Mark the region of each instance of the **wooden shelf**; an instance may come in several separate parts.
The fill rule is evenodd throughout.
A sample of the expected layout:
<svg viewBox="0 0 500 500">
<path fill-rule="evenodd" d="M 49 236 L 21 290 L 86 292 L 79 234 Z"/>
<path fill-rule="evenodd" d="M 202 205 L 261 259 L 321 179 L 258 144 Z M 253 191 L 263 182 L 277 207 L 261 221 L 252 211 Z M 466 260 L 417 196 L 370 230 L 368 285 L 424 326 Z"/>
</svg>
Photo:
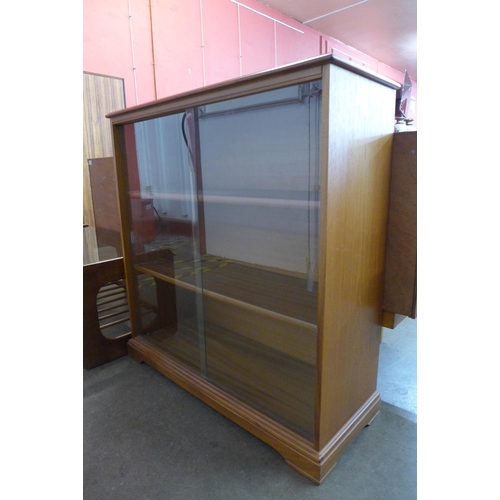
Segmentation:
<svg viewBox="0 0 500 500">
<path fill-rule="evenodd" d="M 222 195 L 209 195 L 205 194 L 197 196 L 196 200 L 208 204 L 210 203 L 224 205 L 247 206 L 271 208 L 290 209 L 318 210 L 320 205 L 318 201 L 312 201 L 307 199 L 307 192 L 303 195 L 304 199 L 296 199 L 273 197 L 242 196 Z M 188 194 L 180 193 L 169 193 L 167 194 L 157 194 L 152 199 L 157 201 L 164 199 L 171 201 L 190 202 L 193 200 L 193 196 Z M 135 191 L 130 193 L 139 198 L 144 194 L 140 191 Z"/>
<path fill-rule="evenodd" d="M 310 364 L 222 327 L 216 324 L 205 322 L 205 331 L 207 379 L 222 388 L 238 396 L 264 413 L 293 428 L 300 434 L 312 439 L 313 427 L 315 367 Z M 159 330 L 144 339 L 154 347 L 172 355 L 199 372 L 200 366 L 200 352 L 196 320 L 192 319 L 178 323 L 176 331 Z"/>
<path fill-rule="evenodd" d="M 205 256 L 202 274 L 203 288 L 197 288 L 194 267 L 184 262 L 182 273 L 177 279 L 173 277 L 174 269 L 171 263 L 162 260 L 152 261 L 134 266 L 137 272 L 148 274 L 161 281 L 203 295 L 205 320 L 271 348 L 278 350 L 303 362 L 314 365 L 316 360 L 317 327 L 315 323 L 317 316 L 317 292 L 308 292 L 305 288 L 305 280 L 292 276 L 222 259 L 214 256 Z"/>
<path fill-rule="evenodd" d="M 170 263 L 162 261 L 152 261 L 134 266 L 137 271 L 150 275 L 156 278 L 193 291 L 197 290 L 195 274 L 201 272 L 203 283 L 203 294 L 230 303 L 238 303 L 241 307 L 251 309 L 261 309 L 263 314 L 267 314 L 288 322 L 297 324 L 313 330 L 317 321 L 317 283 L 314 292 L 307 292 L 305 285 L 305 279 L 263 269 L 253 266 L 222 259 L 214 256 L 205 256 L 204 261 L 199 265 L 197 271 L 192 263 L 188 263 L 177 277 L 174 277 L 174 270 Z M 217 263 L 213 267 L 207 266 L 211 261 Z"/>
</svg>

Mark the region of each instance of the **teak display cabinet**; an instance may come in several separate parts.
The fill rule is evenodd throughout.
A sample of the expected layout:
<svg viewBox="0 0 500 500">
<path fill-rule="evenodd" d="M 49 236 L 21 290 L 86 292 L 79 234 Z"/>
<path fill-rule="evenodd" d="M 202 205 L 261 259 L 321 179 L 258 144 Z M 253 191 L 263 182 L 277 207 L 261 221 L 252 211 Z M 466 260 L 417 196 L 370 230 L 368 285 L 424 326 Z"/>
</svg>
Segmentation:
<svg viewBox="0 0 500 500">
<path fill-rule="evenodd" d="M 344 446 L 379 413 L 380 397 L 376 389 L 382 309 L 384 265 L 396 83 L 329 55 L 325 55 L 111 114 L 122 225 L 124 260 L 132 330 L 128 351 L 133 358 L 150 365 L 277 450 L 294 469 L 319 484 L 335 464 Z M 155 215 L 155 227 L 151 227 L 151 209 Z"/>
</svg>

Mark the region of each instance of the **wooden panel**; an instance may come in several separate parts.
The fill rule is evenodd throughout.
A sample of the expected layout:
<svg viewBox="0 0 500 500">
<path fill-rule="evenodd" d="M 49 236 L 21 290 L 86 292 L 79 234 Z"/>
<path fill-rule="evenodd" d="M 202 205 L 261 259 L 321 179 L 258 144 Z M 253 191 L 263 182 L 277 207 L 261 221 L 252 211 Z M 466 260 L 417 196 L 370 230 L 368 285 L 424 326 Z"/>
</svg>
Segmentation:
<svg viewBox="0 0 500 500">
<path fill-rule="evenodd" d="M 200 265 L 203 272 L 203 316 L 206 339 L 206 361 L 210 380 L 216 381 L 265 412 L 269 413 L 312 437 L 314 417 L 314 385 L 317 329 L 315 325 L 304 320 L 316 318 L 317 304 L 316 295 L 305 291 L 305 280 L 218 258 L 204 256 Z M 162 328 L 151 333 L 150 338 L 160 348 L 196 369 L 200 369 L 200 348 L 197 330 L 199 324 L 195 314 L 184 311 L 173 321 L 173 315 L 160 321 Z M 168 305 L 167 293 L 171 296 L 175 285 L 179 290 L 192 294 L 191 302 L 195 301 L 195 293 L 201 291 L 196 286 L 194 268 L 183 259 L 175 273 L 171 262 L 153 259 L 151 254 L 145 254 L 146 260 L 135 266 L 137 270 L 154 276 L 156 280 L 159 310 L 165 310 Z"/>
<path fill-rule="evenodd" d="M 380 398 L 377 393 L 365 403 L 327 444 L 320 452 L 311 444 L 310 440 L 289 429 L 273 418 L 252 407 L 233 396 L 229 392 L 218 387 L 173 357 L 158 349 L 150 337 L 141 336 L 131 340 L 127 345 L 129 355 L 138 362 L 145 362 L 239 425 L 277 450 L 285 459 L 290 466 L 315 483 L 320 484 L 336 464 L 339 456 L 347 445 L 378 413 L 380 406 Z"/>
<path fill-rule="evenodd" d="M 121 230 L 118 201 L 116 175 L 113 158 L 109 157 L 107 158 L 91 159 L 88 162 L 92 195 L 97 242 L 98 248 L 110 246 L 115 248 L 119 258 L 121 255 Z"/>
<path fill-rule="evenodd" d="M 91 158 L 100 158 L 113 156 L 111 133 L 109 120 L 105 114 L 125 108 L 124 89 L 123 79 L 107 76 L 83 73 L 83 94 L 84 110 L 83 119 L 85 160 Z"/>
<path fill-rule="evenodd" d="M 126 342 L 131 338 L 130 332 L 126 333 L 114 338 L 107 338 L 102 334 L 96 302 L 99 291 L 103 286 L 111 282 L 115 282 L 124 278 L 124 272 L 123 259 L 119 258 L 112 260 L 91 264 L 83 267 L 84 298 L 83 303 L 83 365 L 85 369 L 90 369 L 127 354 Z"/>
<path fill-rule="evenodd" d="M 316 324 L 317 318 L 317 294 L 305 291 L 305 280 L 293 276 L 271 271 L 254 266 L 226 260 L 225 264 L 203 272 L 203 294 L 212 295 L 219 300 L 230 302 L 236 301 L 250 309 L 260 309 L 282 320 L 299 325 L 303 323 L 310 325 Z M 187 271 L 181 271 L 182 275 L 173 276 L 173 269 L 168 262 L 157 261 L 153 260 L 136 265 L 136 270 L 193 291 L 197 291 L 195 272 Z M 210 256 L 204 256 L 201 266 L 209 266 Z"/>
<path fill-rule="evenodd" d="M 314 414 L 314 383 L 315 371 L 313 366 L 262 344 L 213 324 L 206 322 L 205 327 L 207 355 L 208 379 L 223 387 L 243 400 L 280 421 L 285 422 L 302 434 L 312 437 Z M 199 351 L 197 323 L 194 319 L 179 322 L 176 332 L 157 331 L 148 337 L 149 342 L 168 353 L 178 358 L 193 368 L 199 368 Z"/>
<path fill-rule="evenodd" d="M 207 332 L 207 362 L 209 379 L 226 388 L 231 392 L 282 423 L 288 423 L 300 433 L 312 439 L 314 420 L 314 396 L 315 370 L 313 366 L 247 338 L 225 330 L 218 326 L 212 326 Z"/>
<path fill-rule="evenodd" d="M 383 310 L 385 311 L 416 318 L 416 304 L 417 242 L 417 131 L 394 134 L 392 158 L 390 198 L 384 296 Z"/>
<path fill-rule="evenodd" d="M 83 78 L 83 211 L 84 223 L 89 225 L 86 234 L 91 261 L 98 261 L 97 243 L 95 231 L 95 224 L 90 177 L 88 166 L 88 159 L 108 157 L 113 157 L 113 152 L 110 122 L 106 117 L 107 113 L 125 108 L 124 87 L 123 79 L 99 75 L 84 73 Z"/>
<path fill-rule="evenodd" d="M 383 279 L 390 172 L 390 167 L 395 91 L 342 68 L 328 65 L 323 85 L 323 155 L 327 168 L 322 172 L 321 219 L 320 276 L 325 276 L 320 292 L 317 401 L 317 444 L 320 450 L 376 391 L 379 346 L 381 329 Z"/>
<path fill-rule="evenodd" d="M 238 334 L 312 365 L 316 363 L 316 326 L 309 324 L 282 320 L 255 309 L 240 307 L 236 304 L 214 299 L 208 296 L 204 296 L 204 314 L 206 321 L 220 326 L 227 330 Z"/>
<path fill-rule="evenodd" d="M 390 312 L 384 310 L 383 312 L 382 319 L 382 326 L 386 328 L 393 329 L 403 321 L 406 317 L 406 316 Z"/>
</svg>

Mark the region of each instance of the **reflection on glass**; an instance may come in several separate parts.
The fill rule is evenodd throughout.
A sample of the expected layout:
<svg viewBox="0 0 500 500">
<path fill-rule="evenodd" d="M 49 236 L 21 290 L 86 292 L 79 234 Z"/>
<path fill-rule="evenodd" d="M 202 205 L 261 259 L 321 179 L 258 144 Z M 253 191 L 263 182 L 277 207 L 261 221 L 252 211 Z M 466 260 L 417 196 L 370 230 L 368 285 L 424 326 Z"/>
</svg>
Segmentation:
<svg viewBox="0 0 500 500">
<path fill-rule="evenodd" d="M 130 203 L 133 232 L 131 236 L 141 304 L 141 330 L 153 343 L 197 370 L 211 381 L 253 406 L 308 437 L 312 437 L 317 330 L 318 234 L 319 214 L 319 155 L 321 82 L 310 82 L 241 98 L 212 104 L 177 114 L 125 126 Z"/>
<path fill-rule="evenodd" d="M 125 135 L 128 144 L 134 143 L 134 148 L 127 148 L 127 156 L 129 191 L 132 232 L 130 239 L 133 244 L 135 268 L 138 274 L 138 291 L 141 308 L 139 317 L 141 330 L 171 354 L 199 370 L 206 373 L 204 323 L 203 318 L 200 240 L 200 228 L 196 181 L 198 162 L 196 157 L 194 112 L 190 110 L 183 113 L 137 123 L 125 127 Z M 183 280 L 184 276 L 192 278 L 189 283 Z"/>
<path fill-rule="evenodd" d="M 83 237 L 84 241 L 84 264 L 114 259 L 122 256 L 120 218 L 115 167 L 113 157 L 87 159 L 87 164 L 90 188 L 87 198 L 90 202 L 93 216 L 84 225 Z"/>
</svg>

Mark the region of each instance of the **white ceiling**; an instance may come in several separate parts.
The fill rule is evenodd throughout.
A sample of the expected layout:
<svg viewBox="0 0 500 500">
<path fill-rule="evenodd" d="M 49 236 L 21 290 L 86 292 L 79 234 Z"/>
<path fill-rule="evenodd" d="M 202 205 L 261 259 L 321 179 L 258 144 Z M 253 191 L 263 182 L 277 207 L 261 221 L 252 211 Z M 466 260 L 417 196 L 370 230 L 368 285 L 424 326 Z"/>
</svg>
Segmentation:
<svg viewBox="0 0 500 500">
<path fill-rule="evenodd" d="M 410 77 L 417 79 L 417 0 L 258 0 L 264 4 L 320 32 L 330 36 L 376 59 L 401 72 L 408 71 Z"/>
</svg>

